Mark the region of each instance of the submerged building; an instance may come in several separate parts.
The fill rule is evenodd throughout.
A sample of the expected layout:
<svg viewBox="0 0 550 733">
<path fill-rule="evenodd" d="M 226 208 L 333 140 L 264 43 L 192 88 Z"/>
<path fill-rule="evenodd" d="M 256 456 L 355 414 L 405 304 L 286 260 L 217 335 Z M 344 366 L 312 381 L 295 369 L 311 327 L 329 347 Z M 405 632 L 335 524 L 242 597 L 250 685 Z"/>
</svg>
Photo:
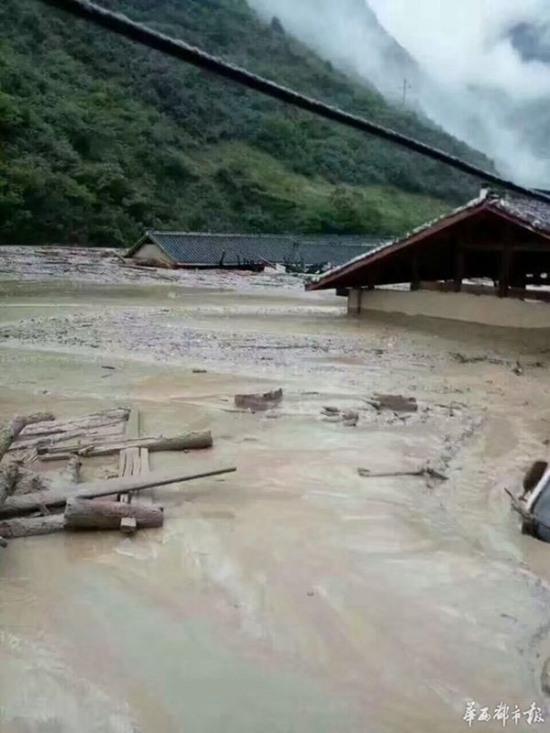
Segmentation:
<svg viewBox="0 0 550 733">
<path fill-rule="evenodd" d="M 125 255 L 138 263 L 156 266 L 180 268 L 245 269 L 260 270 L 267 266 L 279 265 L 289 269 L 321 271 L 325 268 L 337 266 L 376 247 L 377 241 L 364 235 L 342 236 L 305 236 L 189 233 L 181 232 L 148 231 Z"/>
<path fill-rule="evenodd" d="M 381 311 L 446 318 L 505 326 L 550 328 L 550 203 L 530 198 L 503 196 L 486 190 L 479 197 L 460 208 L 413 231 L 400 239 L 377 247 L 318 277 L 307 286 L 309 290 L 337 289 L 338 294 L 348 296 L 348 313 L 357 315 L 369 311 Z"/>
</svg>

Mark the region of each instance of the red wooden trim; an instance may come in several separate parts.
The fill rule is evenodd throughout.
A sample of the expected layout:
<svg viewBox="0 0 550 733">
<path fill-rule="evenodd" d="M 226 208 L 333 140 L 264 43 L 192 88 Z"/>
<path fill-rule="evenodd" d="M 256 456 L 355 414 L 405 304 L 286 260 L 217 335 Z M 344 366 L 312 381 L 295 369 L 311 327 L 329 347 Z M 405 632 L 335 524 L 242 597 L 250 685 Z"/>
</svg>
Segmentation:
<svg viewBox="0 0 550 733">
<path fill-rule="evenodd" d="M 336 272 L 328 275 L 316 282 L 308 284 L 306 289 L 313 291 L 327 288 L 330 284 L 377 262 L 385 259 L 408 247 L 430 238 L 455 225 L 484 211 L 488 211 L 492 214 L 524 228 L 545 239 L 550 240 L 550 231 L 546 232 L 535 228 L 523 219 L 491 205 L 491 200 L 486 200 L 477 205 L 450 215 L 436 223 L 432 227 L 426 228 L 408 237 L 372 253 L 366 253 L 363 259 L 351 263 L 346 267 L 345 265 Z"/>
<path fill-rule="evenodd" d="M 453 225 L 478 213 L 485 209 L 487 202 L 484 201 L 476 206 L 449 216 L 441 220 L 429 228 L 425 228 L 405 239 L 400 240 L 377 251 L 370 253 L 366 253 L 364 258 L 355 262 L 351 263 L 348 267 L 344 266 L 332 275 L 328 275 L 319 281 L 308 285 L 307 289 L 312 290 L 321 289 L 321 286 L 325 286 L 329 283 L 351 273 L 361 269 L 366 265 L 370 265 L 423 240 L 441 232 Z"/>
</svg>

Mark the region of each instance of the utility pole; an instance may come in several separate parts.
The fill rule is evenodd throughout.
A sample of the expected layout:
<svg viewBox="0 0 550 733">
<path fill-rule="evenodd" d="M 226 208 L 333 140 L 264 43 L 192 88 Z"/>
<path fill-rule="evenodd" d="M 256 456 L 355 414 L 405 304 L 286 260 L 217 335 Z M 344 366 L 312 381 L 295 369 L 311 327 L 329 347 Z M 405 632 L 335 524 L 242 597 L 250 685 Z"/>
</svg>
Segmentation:
<svg viewBox="0 0 550 733">
<path fill-rule="evenodd" d="M 402 93 L 403 91 L 402 103 L 404 107 L 406 106 L 407 98 L 407 94 L 408 92 L 412 87 L 409 83 L 406 77 L 403 81 L 403 86 Z"/>
</svg>

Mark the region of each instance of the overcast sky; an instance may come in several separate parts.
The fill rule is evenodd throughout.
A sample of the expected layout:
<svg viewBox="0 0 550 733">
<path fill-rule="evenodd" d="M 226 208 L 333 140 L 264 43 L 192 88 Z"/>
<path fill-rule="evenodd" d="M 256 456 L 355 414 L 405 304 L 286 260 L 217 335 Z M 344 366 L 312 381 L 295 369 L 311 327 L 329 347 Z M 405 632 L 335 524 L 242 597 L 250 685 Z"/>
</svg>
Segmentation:
<svg viewBox="0 0 550 733">
<path fill-rule="evenodd" d="M 550 23 L 550 0 L 370 0 L 370 4 L 384 26 L 421 64 L 446 84 L 481 84 L 496 87 L 519 98 L 534 97 L 550 93 L 550 66 L 539 62 L 525 62 L 503 34 L 516 22 Z"/>
<path fill-rule="evenodd" d="M 539 61 L 526 61 L 513 46 L 508 31 L 517 23 L 528 23 L 537 29 L 546 28 L 545 43 L 550 50 L 550 0 L 247 0 L 268 20 L 276 14 L 288 30 L 347 72 L 352 71 L 366 78 L 397 103 L 402 99 L 403 77 L 407 75 L 409 83 L 407 103 L 421 108 L 424 113 L 449 132 L 485 153 L 496 162 L 501 172 L 527 185 L 550 188 L 550 131 L 550 64 Z M 387 40 L 372 11 L 387 33 L 409 52 L 421 69 L 420 75 L 411 64 L 402 67 L 393 63 Z"/>
</svg>

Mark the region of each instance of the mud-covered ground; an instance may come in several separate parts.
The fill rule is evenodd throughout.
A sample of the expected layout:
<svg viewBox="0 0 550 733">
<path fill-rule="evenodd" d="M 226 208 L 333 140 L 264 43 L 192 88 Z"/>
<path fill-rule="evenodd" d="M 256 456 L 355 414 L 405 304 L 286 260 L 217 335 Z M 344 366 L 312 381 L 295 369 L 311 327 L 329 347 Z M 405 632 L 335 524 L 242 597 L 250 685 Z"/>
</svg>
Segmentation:
<svg viewBox="0 0 550 733">
<path fill-rule="evenodd" d="M 112 254 L 0 250 L 0 409 L 3 415 L 45 408 L 67 416 L 121 404 L 139 406 L 147 434 L 212 427 L 215 449 L 196 455 L 153 455 L 153 470 L 235 464 L 236 475 L 155 491 L 167 517 L 164 529 L 126 539 L 112 535 L 42 537 L 13 541 L 0 558 L 0 731 L 158 732 L 416 732 L 464 730 L 467 701 L 494 710 L 501 702 L 510 706 L 507 727 L 532 731 L 546 726 L 512 718 L 515 706 L 526 712 L 534 701 L 550 719 L 540 679 L 550 651 L 550 547 L 521 535 L 503 488 L 517 489 L 529 461 L 547 456 L 550 433 L 550 336 L 389 316 L 358 320 L 345 316 L 344 301 L 329 294 L 305 294 L 300 280 L 288 276 L 227 273 L 145 273 L 121 267 Z M 267 413 L 250 414 L 234 410 L 235 393 L 283 387 L 283 404 Z M 375 409 L 370 402 L 377 392 L 416 397 L 419 412 L 399 415 Z M 420 477 L 360 478 L 358 467 L 379 471 L 413 470 L 428 463 L 448 476 L 446 483 Z M 360 418 L 356 428 L 325 418 L 323 407 L 355 409 Z M 488 730 L 502 730 L 503 721 L 474 723 Z"/>
</svg>

